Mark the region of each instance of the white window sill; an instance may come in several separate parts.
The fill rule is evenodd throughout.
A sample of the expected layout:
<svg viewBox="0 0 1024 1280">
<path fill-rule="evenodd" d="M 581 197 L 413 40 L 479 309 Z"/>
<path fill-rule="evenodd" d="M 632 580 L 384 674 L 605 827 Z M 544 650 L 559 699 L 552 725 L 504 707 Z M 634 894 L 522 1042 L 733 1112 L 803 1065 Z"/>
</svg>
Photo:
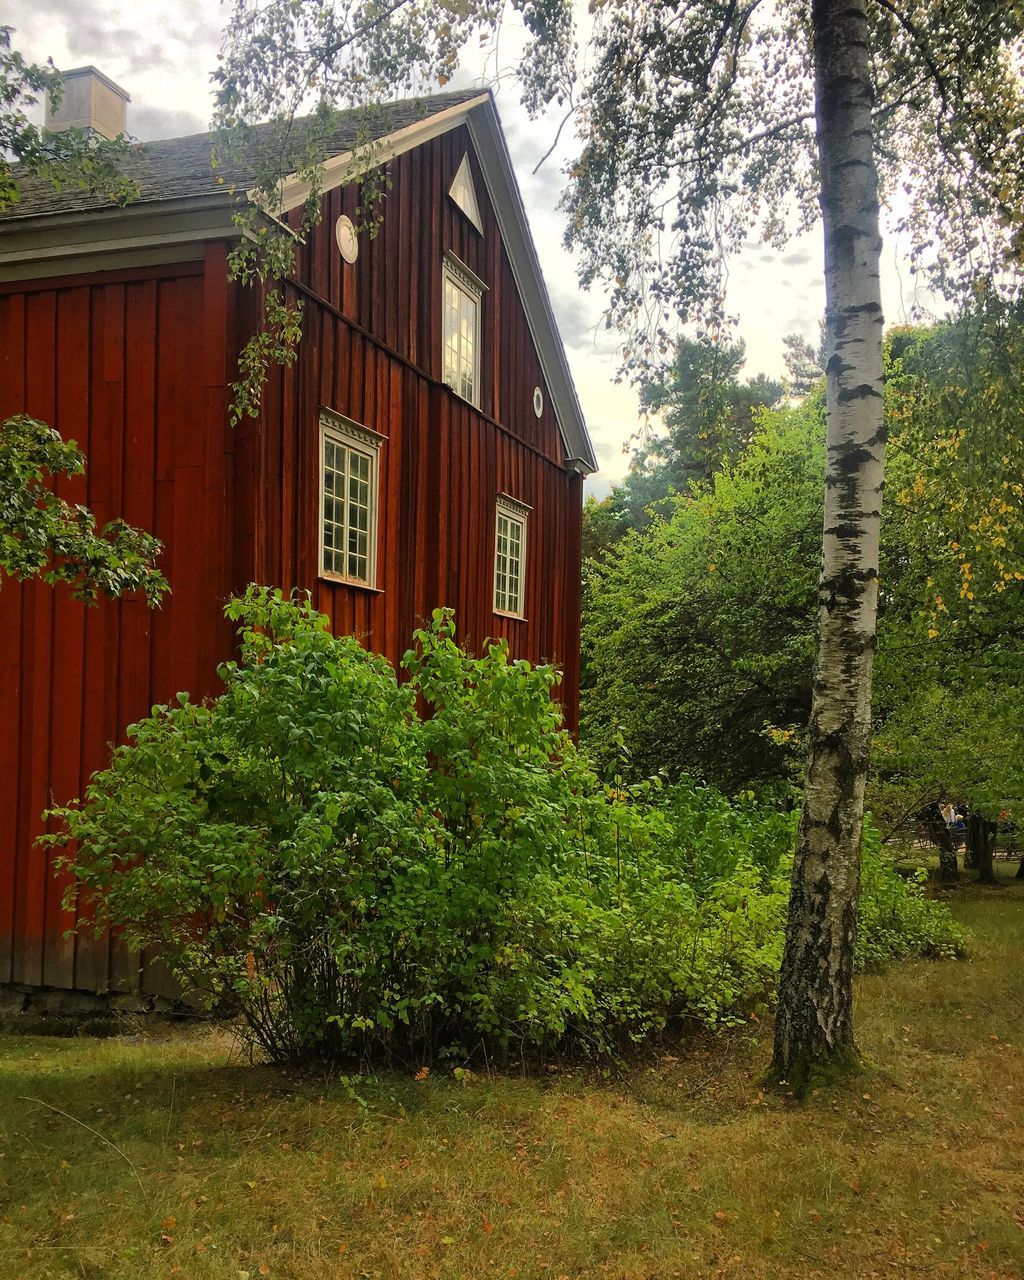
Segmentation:
<svg viewBox="0 0 1024 1280">
<path fill-rule="evenodd" d="M 319 580 L 333 584 L 355 588 L 371 593 L 379 595 L 384 593 L 383 589 L 370 584 L 365 581 L 320 570 L 318 576 Z"/>
</svg>

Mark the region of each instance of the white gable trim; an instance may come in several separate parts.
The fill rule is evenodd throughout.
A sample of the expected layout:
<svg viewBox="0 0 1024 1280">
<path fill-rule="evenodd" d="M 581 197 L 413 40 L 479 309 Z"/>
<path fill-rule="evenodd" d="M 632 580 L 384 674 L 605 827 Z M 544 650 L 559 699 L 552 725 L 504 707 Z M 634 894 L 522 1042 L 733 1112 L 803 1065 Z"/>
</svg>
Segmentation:
<svg viewBox="0 0 1024 1280">
<path fill-rule="evenodd" d="M 468 127 L 525 312 L 566 450 L 565 466 L 585 476 L 597 470 L 597 462 L 554 315 L 505 139 L 493 101 L 488 94 L 487 100 L 469 116 Z"/>
<path fill-rule="evenodd" d="M 489 94 L 483 93 L 412 124 L 354 151 L 347 151 L 327 159 L 322 166 L 320 189 L 325 193 L 345 183 L 360 166 L 368 163 L 373 166 L 385 163 L 465 123 L 473 109 L 489 100 Z M 281 181 L 279 203 L 274 212 L 281 216 L 302 205 L 311 192 L 312 185 L 293 174 Z M 249 199 L 254 198 L 254 191 L 249 191 Z"/>
</svg>

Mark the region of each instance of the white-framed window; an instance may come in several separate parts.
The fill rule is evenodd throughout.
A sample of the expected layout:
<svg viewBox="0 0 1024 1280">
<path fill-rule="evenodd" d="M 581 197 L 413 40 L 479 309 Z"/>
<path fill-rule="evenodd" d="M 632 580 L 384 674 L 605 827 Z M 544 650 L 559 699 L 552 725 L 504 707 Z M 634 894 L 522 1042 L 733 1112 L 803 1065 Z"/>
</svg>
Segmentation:
<svg viewBox="0 0 1024 1280">
<path fill-rule="evenodd" d="M 495 560 L 494 571 L 494 609 L 496 613 L 522 618 L 524 614 L 527 532 L 530 507 L 504 494 L 499 494 L 496 503 Z"/>
<path fill-rule="evenodd" d="M 320 416 L 320 573 L 322 577 L 376 588 L 376 555 L 379 488 L 379 459 L 382 436 L 328 409 L 322 409 Z"/>
<path fill-rule="evenodd" d="M 486 285 L 452 254 L 445 253 L 443 268 L 443 380 L 458 394 L 474 405 L 478 405 L 480 396 L 480 335 L 481 299 Z"/>
</svg>

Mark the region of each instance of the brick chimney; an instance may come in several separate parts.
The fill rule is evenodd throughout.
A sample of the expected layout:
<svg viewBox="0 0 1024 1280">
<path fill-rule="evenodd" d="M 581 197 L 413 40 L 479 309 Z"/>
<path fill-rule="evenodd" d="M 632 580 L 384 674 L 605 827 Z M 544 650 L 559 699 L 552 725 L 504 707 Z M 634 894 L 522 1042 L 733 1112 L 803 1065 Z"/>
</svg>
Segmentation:
<svg viewBox="0 0 1024 1280">
<path fill-rule="evenodd" d="M 90 129 L 105 138 L 112 139 L 125 132 L 126 122 L 126 107 L 131 98 L 127 93 L 93 66 L 86 66 L 63 72 L 64 91 L 56 110 L 47 98 L 45 127 L 54 132 L 72 128 Z"/>
</svg>

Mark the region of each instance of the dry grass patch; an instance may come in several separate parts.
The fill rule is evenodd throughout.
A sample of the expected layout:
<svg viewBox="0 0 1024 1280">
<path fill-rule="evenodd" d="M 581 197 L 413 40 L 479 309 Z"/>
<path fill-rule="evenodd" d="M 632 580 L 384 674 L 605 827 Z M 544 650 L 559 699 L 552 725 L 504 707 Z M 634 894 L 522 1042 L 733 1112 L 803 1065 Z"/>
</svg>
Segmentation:
<svg viewBox="0 0 1024 1280">
<path fill-rule="evenodd" d="M 969 963 L 917 963 L 859 981 L 859 1018 L 867 1068 L 849 1087 L 798 1105 L 759 1090 L 769 1054 L 765 1028 L 699 1041 L 612 1081 L 559 1071 L 537 1078 L 388 1075 L 352 1083 L 243 1065 L 222 1034 L 148 1034 L 101 1040 L 7 1036 L 0 1050 L 0 1278 L 36 1277 L 340 1280 L 419 1277 L 622 1278 L 735 1277 L 739 1280 L 826 1277 L 1018 1277 L 1024 1255 L 1024 972 L 1024 888 L 960 891 L 954 909 L 978 934 Z"/>
</svg>

